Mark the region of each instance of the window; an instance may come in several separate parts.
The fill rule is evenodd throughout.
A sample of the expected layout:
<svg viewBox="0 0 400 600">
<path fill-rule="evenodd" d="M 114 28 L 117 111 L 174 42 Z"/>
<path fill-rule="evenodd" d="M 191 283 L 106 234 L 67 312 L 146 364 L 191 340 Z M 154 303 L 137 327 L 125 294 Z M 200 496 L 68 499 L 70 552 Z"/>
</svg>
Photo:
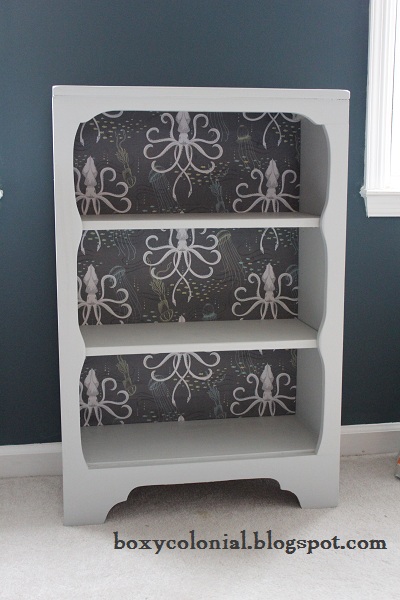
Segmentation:
<svg viewBox="0 0 400 600">
<path fill-rule="evenodd" d="M 360 194 L 365 198 L 367 217 L 400 216 L 400 32 L 396 44 L 397 16 L 400 24 L 400 0 L 370 0 L 370 24 L 367 104 L 365 171 L 365 182 Z"/>
</svg>

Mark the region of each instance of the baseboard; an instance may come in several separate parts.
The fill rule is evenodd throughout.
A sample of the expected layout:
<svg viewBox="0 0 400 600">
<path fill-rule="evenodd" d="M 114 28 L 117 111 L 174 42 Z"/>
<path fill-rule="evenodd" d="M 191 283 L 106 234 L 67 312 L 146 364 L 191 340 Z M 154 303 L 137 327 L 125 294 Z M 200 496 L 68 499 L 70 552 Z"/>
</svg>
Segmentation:
<svg viewBox="0 0 400 600">
<path fill-rule="evenodd" d="M 0 478 L 11 477 L 38 476 L 57 475 L 62 475 L 62 456 L 61 443 L 45 443 L 43 444 L 36 444 L 16 445 L 0 446 Z"/>
<path fill-rule="evenodd" d="M 35 444 L 4 446 L 0 446 L 0 478 L 10 477 L 62 475 L 61 443 L 47 443 L 45 444 Z M 400 453 L 400 422 L 398 423 L 390 423 L 341 426 L 341 455 L 346 456 L 372 454 Z"/>
<path fill-rule="evenodd" d="M 394 422 L 392 423 L 353 425 L 342 426 L 341 431 L 341 455 L 346 456 L 372 454 L 400 453 L 400 422 Z"/>
</svg>

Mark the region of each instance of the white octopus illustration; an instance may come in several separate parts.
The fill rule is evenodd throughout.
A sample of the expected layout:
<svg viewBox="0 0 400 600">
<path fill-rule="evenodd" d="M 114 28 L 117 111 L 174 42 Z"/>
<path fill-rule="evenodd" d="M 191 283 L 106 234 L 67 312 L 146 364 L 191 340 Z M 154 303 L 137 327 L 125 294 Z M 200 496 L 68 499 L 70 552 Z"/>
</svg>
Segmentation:
<svg viewBox="0 0 400 600">
<path fill-rule="evenodd" d="M 277 145 L 280 146 L 282 139 L 282 135 L 281 128 L 277 120 L 279 115 L 289 122 L 299 122 L 301 117 L 292 113 L 292 117 L 285 113 L 262 113 L 256 116 L 252 116 L 248 113 L 243 113 L 244 118 L 249 121 L 258 121 L 262 119 L 267 115 L 270 117 L 270 120 L 264 131 L 262 142 L 265 149 L 267 148 L 266 137 L 269 129 L 274 122 L 278 132 L 278 140 Z"/>
<path fill-rule="evenodd" d="M 106 385 L 109 381 L 111 385 L 110 391 L 114 391 L 117 387 L 116 379 L 110 378 L 106 378 L 102 380 L 101 385 L 102 394 L 99 400 L 99 383 L 94 369 L 90 369 L 84 381 L 84 385 L 86 389 L 87 400 L 85 401 L 83 397 L 83 386 L 80 381 L 80 410 L 84 410 L 84 426 L 88 426 L 93 412 L 97 420 L 97 425 L 103 425 L 102 421 L 103 417 L 103 411 L 107 412 L 114 417 L 118 419 L 126 419 L 130 417 L 132 413 L 132 408 L 126 404 L 129 399 L 129 395 L 127 391 L 121 390 L 117 392 L 117 396 L 122 395 L 122 400 L 106 400 Z M 117 406 L 126 411 L 126 415 L 117 415 L 110 406 Z"/>
<path fill-rule="evenodd" d="M 117 182 L 116 186 L 122 190 L 121 195 L 104 190 L 104 178 L 106 173 L 111 173 L 110 181 L 113 182 L 116 178 L 116 171 L 110 167 L 103 168 L 100 172 L 100 190 L 95 190 L 98 186 L 97 178 L 98 172 L 93 157 L 89 156 L 82 170 L 82 174 L 75 166 L 74 171 L 77 176 L 75 194 L 77 203 L 82 202 L 82 214 L 87 215 L 91 206 L 96 215 L 100 214 L 101 202 L 117 213 L 126 213 L 131 207 L 132 203 L 125 195 L 128 191 L 128 185 L 124 182 Z M 114 205 L 116 199 L 126 203 L 126 208 L 120 210 Z M 81 190 L 81 179 L 83 175 L 85 189 Z"/>
<path fill-rule="evenodd" d="M 188 172 L 190 168 L 201 174 L 209 174 L 215 169 L 214 161 L 220 158 L 223 152 L 222 147 L 218 144 L 221 134 L 217 129 L 212 127 L 208 129 L 209 139 L 198 137 L 197 127 L 208 128 L 209 120 L 205 114 L 200 113 L 195 115 L 193 119 L 193 133 L 190 137 L 190 124 L 191 118 L 188 112 L 181 111 L 176 114 L 175 119 L 171 113 L 162 113 L 161 118 L 162 123 L 170 125 L 169 137 L 155 139 L 152 134 L 159 134 L 160 130 L 156 127 L 149 128 L 146 136 L 150 144 L 146 145 L 143 151 L 146 158 L 152 160 L 151 167 L 155 172 L 162 173 L 170 172 L 177 168 L 179 173 L 175 180 L 172 190 L 172 194 L 175 201 L 177 200 L 176 193 L 176 186 L 181 178 L 185 178 L 189 185 L 188 198 L 192 192 L 192 183 Z M 203 165 L 197 166 L 195 162 L 195 152 L 211 161 L 211 165 L 207 168 Z M 170 151 L 174 152 L 169 166 L 162 167 L 156 160 L 167 156 Z M 157 144 L 165 144 L 158 154 L 150 155 Z M 207 153 L 207 146 L 211 146 L 216 155 L 212 156 Z M 176 120 L 178 135 L 176 138 L 174 130 Z M 204 124 L 200 125 L 202 120 Z"/>
<path fill-rule="evenodd" d="M 277 293 L 275 284 L 276 278 L 272 264 L 268 263 L 261 279 L 257 273 L 251 273 L 248 278 L 249 283 L 257 282 L 257 288 L 256 295 L 247 297 L 239 297 L 240 292 L 247 292 L 246 287 L 240 287 L 235 290 L 235 297 L 238 301 L 232 305 L 232 311 L 235 316 L 243 317 L 251 313 L 256 307 L 260 307 L 260 318 L 265 319 L 270 308 L 273 319 L 276 319 L 278 314 L 278 307 L 280 307 L 292 315 L 298 315 L 295 311 L 290 309 L 287 303 L 297 303 L 298 297 L 282 296 L 282 289 L 283 282 L 288 286 L 293 285 L 293 277 L 288 273 L 282 273 L 278 278 L 278 288 Z M 241 304 L 247 302 L 253 302 L 249 309 L 241 314 L 237 312 Z M 260 289 L 263 282 L 264 295 L 262 297 Z M 295 285 L 292 290 L 299 289 Z"/>
<path fill-rule="evenodd" d="M 148 355 L 143 359 L 143 364 L 146 368 L 151 370 L 151 378 L 157 382 L 165 382 L 177 376 L 178 380 L 173 389 L 171 397 L 172 404 L 177 407 L 175 396 L 178 389 L 182 384 L 186 391 L 186 402 L 189 402 L 191 398 L 191 391 L 188 382 L 185 380 L 189 377 L 199 381 L 207 381 L 212 375 L 212 368 L 219 364 L 220 360 L 220 355 L 216 352 L 209 353 L 210 359 L 208 363 L 197 353 L 170 353 L 163 358 L 156 364 L 152 366 L 148 363 L 153 359 L 153 355 Z M 171 360 L 170 368 L 171 372 L 164 377 L 160 375 L 156 376 L 156 370 L 166 365 Z M 193 371 L 192 361 L 207 367 L 207 373 L 202 375 Z"/>
<path fill-rule="evenodd" d="M 195 243 L 195 229 L 191 229 L 190 242 L 189 237 L 188 229 L 171 229 L 170 231 L 168 244 L 159 246 L 151 246 L 152 241 L 158 242 L 158 235 L 150 235 L 146 240 L 146 245 L 150 250 L 143 255 L 143 260 L 145 264 L 151 267 L 151 275 L 156 279 L 163 280 L 168 279 L 176 273 L 179 276 L 173 288 L 172 299 L 173 304 L 176 305 L 175 294 L 180 283 L 184 282 L 189 292 L 188 301 L 192 298 L 192 292 L 190 284 L 187 278 L 188 274 L 201 279 L 208 279 L 213 273 L 213 266 L 217 264 L 221 259 L 221 253 L 215 248 L 218 244 L 218 238 L 214 235 L 208 235 L 206 239 L 211 241 L 211 246 L 205 246 Z M 197 259 L 198 262 L 208 266 L 208 271 L 204 274 L 199 273 L 193 266 L 193 259 Z M 150 258 L 154 252 L 165 251 L 161 257 L 155 262 L 150 262 Z M 158 271 L 155 269 L 163 264 L 163 263 L 167 265 L 165 271 Z M 208 252 L 214 257 L 209 256 L 209 260 L 201 253 Z M 206 228 L 199 233 L 202 235 L 206 232 Z"/>
<path fill-rule="evenodd" d="M 104 309 L 109 313 L 119 319 L 126 319 L 131 315 L 132 309 L 130 305 L 125 303 L 128 299 L 128 293 L 126 289 L 121 288 L 116 291 L 123 297 L 119 300 L 114 300 L 109 298 L 105 298 L 105 285 L 108 280 L 110 283 L 110 288 L 115 288 L 116 284 L 116 278 L 110 274 L 103 276 L 100 283 L 101 289 L 101 294 L 98 298 L 98 277 L 93 265 L 89 265 L 88 269 L 83 279 L 85 285 L 86 299 L 85 301 L 82 296 L 82 281 L 78 276 L 78 310 L 82 308 L 82 325 L 87 325 L 92 311 L 96 321 L 97 326 L 101 324 L 101 317 L 102 309 Z M 122 315 L 116 314 L 109 304 L 115 304 L 126 310 L 126 314 Z"/>
<path fill-rule="evenodd" d="M 290 386 L 291 378 L 287 373 L 280 373 L 276 378 L 276 390 L 273 394 L 275 379 L 270 365 L 267 363 L 259 379 L 256 374 L 250 373 L 246 379 L 248 383 L 254 382 L 254 394 L 246 397 L 239 397 L 238 394 L 246 391 L 243 387 L 234 388 L 233 395 L 236 401 L 231 404 L 230 411 L 236 416 L 242 416 L 258 406 L 259 417 L 263 416 L 267 407 L 271 416 L 275 415 L 277 404 L 290 414 L 294 414 L 294 411 L 290 410 L 283 400 L 295 400 L 295 396 L 287 396 L 280 393 L 280 386 L 282 382 L 286 386 Z M 247 407 L 240 411 L 238 409 L 248 402 L 251 402 Z M 259 392 L 259 386 L 261 382 L 262 390 L 261 395 Z M 291 386 L 290 390 L 294 390 L 296 386 Z"/>
</svg>

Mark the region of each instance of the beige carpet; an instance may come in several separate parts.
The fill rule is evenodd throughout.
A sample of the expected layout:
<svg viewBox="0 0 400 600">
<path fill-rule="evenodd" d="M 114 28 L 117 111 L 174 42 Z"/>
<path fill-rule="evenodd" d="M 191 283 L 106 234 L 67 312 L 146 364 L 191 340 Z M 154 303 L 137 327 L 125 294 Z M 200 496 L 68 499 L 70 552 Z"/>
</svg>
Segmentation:
<svg viewBox="0 0 400 600">
<path fill-rule="evenodd" d="M 341 462 L 341 504 L 335 509 L 301 510 L 292 494 L 280 491 L 275 482 L 259 480 L 194 485 L 142 488 L 134 491 L 127 502 L 114 507 L 104 525 L 66 528 L 62 524 L 62 483 L 60 477 L 38 477 L 0 480 L 0 598 L 6 600 L 66 599 L 93 600 L 136 599 L 141 600 L 290 599 L 377 599 L 388 600 L 400 598 L 400 480 L 394 477 L 395 456 L 382 455 L 345 458 Z M 131 549 L 113 549 L 116 530 L 120 539 L 130 542 Z M 387 549 L 364 549 L 370 540 L 385 540 Z M 360 541 L 360 549 L 335 549 L 328 547 L 345 545 L 350 540 Z M 306 547 L 286 552 L 287 540 L 297 540 L 288 546 L 298 546 L 298 540 L 305 540 Z M 264 549 L 254 549 L 254 532 L 267 543 Z M 238 545 L 253 546 L 252 549 L 224 549 L 236 540 Z M 218 540 L 220 548 L 210 549 L 210 540 Z M 271 545 L 278 548 L 267 549 L 269 529 Z M 324 546 L 307 553 L 318 542 Z M 182 548 L 172 548 L 179 542 Z"/>
</svg>

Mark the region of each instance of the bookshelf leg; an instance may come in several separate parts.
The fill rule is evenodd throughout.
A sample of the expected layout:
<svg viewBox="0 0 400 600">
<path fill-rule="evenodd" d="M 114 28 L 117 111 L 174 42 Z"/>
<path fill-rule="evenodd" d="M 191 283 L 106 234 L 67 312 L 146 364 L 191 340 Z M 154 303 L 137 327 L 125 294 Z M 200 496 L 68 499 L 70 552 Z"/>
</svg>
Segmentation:
<svg viewBox="0 0 400 600">
<path fill-rule="evenodd" d="M 293 490 L 297 497 L 300 504 L 301 508 L 305 509 L 320 508 L 330 508 L 338 505 L 339 497 L 339 485 L 337 479 L 330 482 L 325 481 L 309 482 L 300 490 Z"/>
<path fill-rule="evenodd" d="M 107 517 L 109 511 L 111 510 L 112 506 L 100 498 L 93 504 L 93 503 L 88 506 L 83 504 L 78 505 L 74 500 L 73 504 L 64 501 L 64 525 L 68 526 L 79 525 L 86 525 L 103 524 Z"/>
<path fill-rule="evenodd" d="M 312 486 L 308 485 L 306 490 L 299 492 L 295 492 L 299 501 L 301 508 L 332 508 L 338 505 L 339 496 L 338 491 L 338 485 L 336 481 L 330 487 L 329 485 L 327 490 L 325 484 L 316 486 Z"/>
<path fill-rule="evenodd" d="M 331 508 L 337 506 L 339 501 L 339 466 L 338 461 L 331 459 L 323 459 L 301 468 L 301 479 L 298 473 L 293 473 L 289 476 L 285 478 L 278 478 L 281 488 L 289 491 L 296 495 L 301 507 L 310 509 L 317 508 Z"/>
<path fill-rule="evenodd" d="M 135 486 L 114 486 L 98 477 L 95 483 L 90 479 L 86 480 L 80 482 L 73 486 L 69 486 L 64 483 L 64 525 L 88 525 L 101 524 L 105 522 L 108 514 L 115 505 L 126 500 L 129 493 Z"/>
</svg>

